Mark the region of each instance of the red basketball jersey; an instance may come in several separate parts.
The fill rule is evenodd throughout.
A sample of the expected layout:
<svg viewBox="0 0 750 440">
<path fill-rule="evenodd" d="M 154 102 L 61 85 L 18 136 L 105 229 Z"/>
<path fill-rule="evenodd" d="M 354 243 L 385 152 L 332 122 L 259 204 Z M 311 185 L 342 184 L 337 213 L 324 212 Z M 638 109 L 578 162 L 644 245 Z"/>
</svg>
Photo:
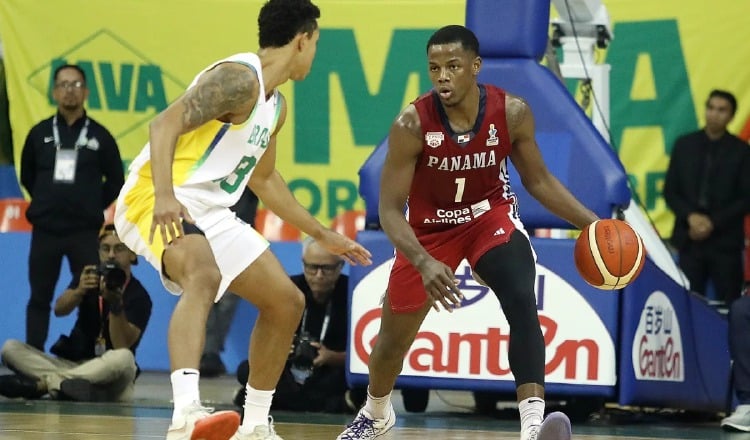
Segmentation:
<svg viewBox="0 0 750 440">
<path fill-rule="evenodd" d="M 469 223 L 492 208 L 506 210 L 511 223 L 518 222 L 516 199 L 510 188 L 507 161 L 512 149 L 506 121 L 505 93 L 502 89 L 489 85 L 480 84 L 480 100 L 478 117 L 471 131 L 464 133 L 453 133 L 437 93 L 433 91 L 422 96 L 413 102 L 420 117 L 423 140 L 423 151 L 417 163 L 408 201 L 408 220 L 418 235 L 447 230 L 455 226 Z"/>
</svg>

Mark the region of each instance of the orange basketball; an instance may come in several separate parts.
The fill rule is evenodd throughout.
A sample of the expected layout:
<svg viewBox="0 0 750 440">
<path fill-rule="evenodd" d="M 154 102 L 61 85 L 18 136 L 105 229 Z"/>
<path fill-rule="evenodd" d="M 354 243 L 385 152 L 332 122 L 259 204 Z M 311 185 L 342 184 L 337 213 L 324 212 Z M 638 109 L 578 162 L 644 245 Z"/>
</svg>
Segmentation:
<svg viewBox="0 0 750 440">
<path fill-rule="evenodd" d="M 604 290 L 614 290 L 623 288 L 638 276 L 645 262 L 646 251 L 641 238 L 629 224 L 621 220 L 613 219 L 605 219 L 596 221 L 585 227 L 575 244 L 574 257 L 577 270 L 585 281 L 594 287 Z"/>
</svg>

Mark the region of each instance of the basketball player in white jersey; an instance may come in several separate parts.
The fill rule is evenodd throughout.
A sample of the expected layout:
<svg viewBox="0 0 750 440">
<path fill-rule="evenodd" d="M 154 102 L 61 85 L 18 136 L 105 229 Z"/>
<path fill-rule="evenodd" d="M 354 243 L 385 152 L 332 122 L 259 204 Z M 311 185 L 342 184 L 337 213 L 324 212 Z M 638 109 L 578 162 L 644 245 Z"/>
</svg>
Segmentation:
<svg viewBox="0 0 750 440">
<path fill-rule="evenodd" d="M 229 211 L 247 184 L 269 209 L 307 234 L 329 250 L 354 264 L 371 264 L 370 255 L 361 245 L 322 226 L 298 203 L 275 168 L 276 136 L 286 117 L 286 104 L 277 87 L 288 80 L 302 80 L 310 71 L 319 35 L 319 9 L 308 0 L 269 0 L 261 9 L 258 20 L 260 49 L 257 54 L 242 53 L 213 64 L 198 74 L 188 90 L 150 123 L 150 141 L 133 162 L 118 201 L 115 221 L 121 240 L 159 270 L 166 289 L 181 296 L 171 318 L 168 337 L 174 405 L 174 412 L 166 439 L 216 440 L 277 439 L 269 414 L 274 389 L 282 371 L 294 333 L 304 307 L 304 299 L 268 248 L 268 241 Z M 254 304 L 260 311 L 249 344 L 250 371 L 242 426 L 236 413 L 228 411 L 213 413 L 200 405 L 198 366 L 205 338 L 205 325 L 210 306 L 228 289 Z"/>
</svg>

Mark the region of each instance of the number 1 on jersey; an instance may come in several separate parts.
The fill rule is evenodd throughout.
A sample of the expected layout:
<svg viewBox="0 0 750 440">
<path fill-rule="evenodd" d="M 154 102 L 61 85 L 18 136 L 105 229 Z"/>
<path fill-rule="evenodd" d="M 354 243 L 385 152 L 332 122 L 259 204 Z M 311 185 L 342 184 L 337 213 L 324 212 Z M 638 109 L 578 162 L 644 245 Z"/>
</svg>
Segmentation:
<svg viewBox="0 0 750 440">
<path fill-rule="evenodd" d="M 455 181 L 457 188 L 455 197 L 454 201 L 457 202 L 461 202 L 462 200 L 463 195 L 465 186 L 465 182 L 466 178 L 461 177 L 463 178 L 456 178 Z"/>
</svg>

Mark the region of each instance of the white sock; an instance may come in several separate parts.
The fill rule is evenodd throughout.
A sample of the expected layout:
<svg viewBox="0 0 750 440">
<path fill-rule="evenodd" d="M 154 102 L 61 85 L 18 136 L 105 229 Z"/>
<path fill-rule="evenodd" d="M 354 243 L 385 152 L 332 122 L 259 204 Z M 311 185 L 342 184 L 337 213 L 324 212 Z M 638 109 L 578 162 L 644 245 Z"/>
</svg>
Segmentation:
<svg viewBox="0 0 750 440">
<path fill-rule="evenodd" d="M 388 408 L 389 408 L 391 395 L 393 393 L 389 393 L 382 397 L 373 397 L 370 393 L 369 386 L 368 388 L 367 395 L 367 399 L 364 408 L 374 419 L 382 419 L 386 417 Z"/>
<path fill-rule="evenodd" d="M 526 438 L 531 428 L 535 426 L 539 426 L 542 422 L 545 408 L 545 403 L 543 399 L 539 397 L 530 397 L 518 403 L 521 423 L 521 430 L 522 438 Z"/>
<path fill-rule="evenodd" d="M 172 419 L 175 424 L 182 416 L 182 410 L 194 402 L 200 402 L 199 383 L 200 374 L 198 370 L 186 368 L 174 371 L 170 376 L 172 385 L 173 393 L 174 409 Z"/>
<path fill-rule="evenodd" d="M 244 407 L 244 415 L 242 423 L 238 431 L 242 434 L 251 434 L 256 426 L 265 425 L 269 424 L 268 418 L 273 396 L 275 389 L 271 390 L 256 390 L 246 383 L 246 395 Z"/>
</svg>

